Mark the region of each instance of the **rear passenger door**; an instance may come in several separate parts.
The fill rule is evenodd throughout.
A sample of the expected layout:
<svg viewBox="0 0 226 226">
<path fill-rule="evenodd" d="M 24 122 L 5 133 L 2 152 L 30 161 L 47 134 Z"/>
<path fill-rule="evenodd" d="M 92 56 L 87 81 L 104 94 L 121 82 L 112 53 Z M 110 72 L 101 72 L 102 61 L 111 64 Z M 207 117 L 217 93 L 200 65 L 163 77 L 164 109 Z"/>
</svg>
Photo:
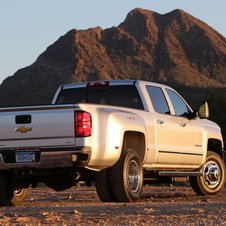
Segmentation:
<svg viewBox="0 0 226 226">
<path fill-rule="evenodd" d="M 170 164 L 168 165 L 176 164 L 176 165 L 180 163 L 180 154 L 181 150 L 180 141 L 180 126 L 177 117 L 173 116 L 163 91 L 161 87 L 155 86 L 146 86 L 146 88 L 150 98 L 152 104 L 153 110 L 152 109 L 154 119 L 155 119 L 156 134 L 155 134 L 157 146 L 157 160 L 158 164 Z"/>
</svg>

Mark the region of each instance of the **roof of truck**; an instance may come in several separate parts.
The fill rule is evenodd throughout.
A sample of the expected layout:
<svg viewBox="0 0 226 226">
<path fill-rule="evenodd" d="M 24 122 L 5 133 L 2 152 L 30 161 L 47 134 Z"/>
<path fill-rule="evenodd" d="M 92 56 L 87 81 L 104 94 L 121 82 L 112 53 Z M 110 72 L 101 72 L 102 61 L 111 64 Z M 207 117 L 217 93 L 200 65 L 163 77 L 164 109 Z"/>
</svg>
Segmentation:
<svg viewBox="0 0 226 226">
<path fill-rule="evenodd" d="M 161 86 L 168 87 L 168 86 L 158 83 L 148 81 L 136 80 L 99 80 L 95 81 L 89 81 L 78 83 L 74 83 L 62 85 L 61 88 L 62 89 L 80 88 L 90 86 L 101 86 L 107 85 L 111 86 L 118 85 L 133 85 L 141 83 L 146 83 L 150 85 L 156 85 Z"/>
</svg>

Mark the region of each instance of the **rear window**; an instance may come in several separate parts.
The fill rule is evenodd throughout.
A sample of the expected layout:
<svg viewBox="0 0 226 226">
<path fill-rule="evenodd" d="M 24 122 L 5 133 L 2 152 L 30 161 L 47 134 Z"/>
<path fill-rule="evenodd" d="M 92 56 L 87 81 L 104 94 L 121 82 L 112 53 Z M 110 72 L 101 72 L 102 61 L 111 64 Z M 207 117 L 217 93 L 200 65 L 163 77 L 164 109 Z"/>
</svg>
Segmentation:
<svg viewBox="0 0 226 226">
<path fill-rule="evenodd" d="M 138 92 L 136 86 L 122 85 L 120 86 L 98 86 L 78 88 L 66 89 L 61 90 L 56 101 L 56 104 L 61 104 L 84 103 L 90 103 L 108 105 L 126 107 L 132 108 L 139 109 L 143 110 L 144 108 Z"/>
</svg>

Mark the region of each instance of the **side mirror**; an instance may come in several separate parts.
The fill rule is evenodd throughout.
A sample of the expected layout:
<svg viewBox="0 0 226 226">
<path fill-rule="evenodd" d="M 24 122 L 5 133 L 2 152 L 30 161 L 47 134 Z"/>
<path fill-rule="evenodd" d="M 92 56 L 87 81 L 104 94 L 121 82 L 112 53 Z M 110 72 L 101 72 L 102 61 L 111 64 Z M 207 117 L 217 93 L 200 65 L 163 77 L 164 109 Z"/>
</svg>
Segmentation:
<svg viewBox="0 0 226 226">
<path fill-rule="evenodd" d="M 208 104 L 205 100 L 204 102 L 201 102 L 201 104 L 199 108 L 198 114 L 200 119 L 204 119 L 209 117 L 209 109 Z"/>
</svg>

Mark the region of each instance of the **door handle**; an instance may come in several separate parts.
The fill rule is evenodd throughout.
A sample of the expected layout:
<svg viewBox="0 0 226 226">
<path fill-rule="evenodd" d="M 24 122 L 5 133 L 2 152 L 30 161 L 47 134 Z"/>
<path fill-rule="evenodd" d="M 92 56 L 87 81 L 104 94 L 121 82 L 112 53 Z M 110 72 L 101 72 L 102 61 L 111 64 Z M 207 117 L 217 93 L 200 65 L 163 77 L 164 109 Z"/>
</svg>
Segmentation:
<svg viewBox="0 0 226 226">
<path fill-rule="evenodd" d="M 180 126 L 185 127 L 186 125 L 186 123 L 180 123 Z"/>
<path fill-rule="evenodd" d="M 157 120 L 157 123 L 162 124 L 165 122 L 162 120 Z"/>
</svg>

